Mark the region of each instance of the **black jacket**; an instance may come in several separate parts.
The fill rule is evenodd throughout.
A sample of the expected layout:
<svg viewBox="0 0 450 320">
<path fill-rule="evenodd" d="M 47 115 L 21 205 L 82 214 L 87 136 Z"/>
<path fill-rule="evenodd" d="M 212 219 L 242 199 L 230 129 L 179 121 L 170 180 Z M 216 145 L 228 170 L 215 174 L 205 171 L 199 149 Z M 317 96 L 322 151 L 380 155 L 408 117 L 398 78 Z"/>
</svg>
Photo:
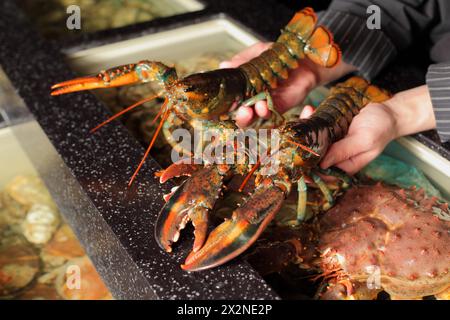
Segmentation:
<svg viewBox="0 0 450 320">
<path fill-rule="evenodd" d="M 426 79 L 429 90 L 431 96 L 437 124 L 437 129 L 442 141 L 450 140 L 450 0 L 334 0 L 326 12 L 319 12 L 319 23 L 327 26 L 332 32 L 336 41 L 342 49 L 344 61 L 357 67 L 360 73 L 369 80 L 375 76 L 402 51 L 406 50 L 416 41 L 426 39 L 423 45 L 428 46 L 430 59 L 435 63 L 429 67 Z M 381 12 L 380 19 L 381 29 L 368 29 L 367 24 L 367 18 L 372 14 L 367 12 L 370 5 L 375 5 L 379 7 Z"/>
</svg>

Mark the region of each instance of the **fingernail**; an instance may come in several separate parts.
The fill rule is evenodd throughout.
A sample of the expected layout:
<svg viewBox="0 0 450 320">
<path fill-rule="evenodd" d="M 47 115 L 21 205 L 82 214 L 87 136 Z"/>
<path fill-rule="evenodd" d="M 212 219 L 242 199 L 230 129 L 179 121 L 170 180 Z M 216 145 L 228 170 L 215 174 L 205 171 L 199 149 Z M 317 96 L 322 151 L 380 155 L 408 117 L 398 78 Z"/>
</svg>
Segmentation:
<svg viewBox="0 0 450 320">
<path fill-rule="evenodd" d="M 231 63 L 228 61 L 224 61 L 219 64 L 219 68 L 225 68 L 229 67 Z"/>
</svg>

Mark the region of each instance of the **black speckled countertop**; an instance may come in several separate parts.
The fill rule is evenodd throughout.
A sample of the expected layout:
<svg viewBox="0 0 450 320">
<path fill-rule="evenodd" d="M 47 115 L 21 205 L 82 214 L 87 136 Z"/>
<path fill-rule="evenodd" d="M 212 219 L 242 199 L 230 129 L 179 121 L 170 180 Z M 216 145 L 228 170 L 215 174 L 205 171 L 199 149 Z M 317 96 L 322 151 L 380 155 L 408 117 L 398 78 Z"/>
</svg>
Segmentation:
<svg viewBox="0 0 450 320">
<path fill-rule="evenodd" d="M 116 298 L 144 299 L 148 298 L 171 299 L 277 299 L 277 295 L 251 267 L 239 259 L 219 268 L 198 273 L 188 273 L 181 271 L 179 265 L 190 250 L 190 241 L 182 241 L 173 255 L 168 255 L 160 250 L 153 238 L 154 223 L 162 204 L 162 194 L 167 192 L 171 186 L 161 186 L 152 175 L 159 167 L 155 161 L 147 161 L 132 188 L 127 189 L 127 180 L 142 156 L 144 149 L 121 125 L 103 127 L 101 134 L 89 135 L 89 130 L 109 115 L 100 102 L 89 92 L 68 96 L 50 97 L 49 92 L 50 85 L 62 79 L 69 79 L 75 76 L 64 61 L 64 53 L 152 33 L 208 19 L 217 14 L 226 14 L 267 39 L 275 39 L 279 31 L 291 17 L 294 9 L 270 0 L 265 1 L 253 0 L 249 1 L 213 0 L 203 1 L 206 6 L 204 10 L 142 23 L 117 29 L 82 35 L 60 41 L 49 41 L 42 38 L 13 0 L 0 1 L 0 64 L 28 109 L 37 121 L 39 129 L 48 138 L 50 147 L 54 149 L 52 157 L 57 165 L 50 168 L 46 164 L 48 157 L 42 154 L 42 148 L 21 132 L 16 133 L 37 166 L 66 219 L 74 229 L 99 272 Z M 416 138 L 450 160 L 450 153 L 428 136 L 420 134 Z M 385 74 L 385 84 L 400 84 L 399 80 L 391 75 L 399 75 L 395 68 Z M 413 84 L 409 71 L 405 76 L 409 83 L 400 82 L 406 86 Z M 417 79 L 424 76 L 418 71 Z"/>
</svg>

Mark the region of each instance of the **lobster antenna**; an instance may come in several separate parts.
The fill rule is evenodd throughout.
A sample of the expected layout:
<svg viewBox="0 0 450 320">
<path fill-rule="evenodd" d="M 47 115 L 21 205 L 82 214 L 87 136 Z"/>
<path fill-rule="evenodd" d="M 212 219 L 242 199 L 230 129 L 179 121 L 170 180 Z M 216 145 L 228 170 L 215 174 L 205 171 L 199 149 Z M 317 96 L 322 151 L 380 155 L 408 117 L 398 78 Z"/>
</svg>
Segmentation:
<svg viewBox="0 0 450 320">
<path fill-rule="evenodd" d="M 160 122 L 157 128 L 147 149 L 137 168 L 133 174 L 128 184 L 129 188 L 131 186 L 135 178 L 140 170 L 142 166 L 149 154 L 155 142 L 158 135 L 161 130 L 163 125 L 169 114 L 170 108 L 166 107 L 169 101 L 170 100 L 166 97 L 163 105 L 160 110 L 164 110 L 164 113 L 162 114 Z"/>
<path fill-rule="evenodd" d="M 280 151 L 280 149 L 278 149 L 272 152 L 269 147 L 269 149 L 267 150 L 269 154 L 266 154 L 264 158 L 263 159 L 259 159 L 255 165 L 250 171 L 245 178 L 238 190 L 240 192 L 242 192 L 243 189 L 250 178 L 256 170 L 266 158 L 272 157 Z"/>
<path fill-rule="evenodd" d="M 245 186 L 249 180 L 250 178 L 257 169 L 260 166 L 261 162 L 259 159 L 255 165 L 254 165 L 250 171 L 246 176 L 240 186 L 238 190 L 240 192 L 242 192 Z"/>
<path fill-rule="evenodd" d="M 127 112 L 131 110 L 140 105 L 155 99 L 159 97 L 159 95 L 155 95 L 148 98 L 143 99 L 121 111 L 112 116 L 91 130 L 90 132 L 93 133 L 108 123 Z"/>
<path fill-rule="evenodd" d="M 320 157 L 320 155 L 311 149 L 297 142 L 287 139 L 285 139 L 289 142 L 312 154 L 318 157 Z"/>
<path fill-rule="evenodd" d="M 159 117 L 160 117 L 164 110 L 162 109 L 164 108 L 160 108 L 160 109 L 155 117 L 153 118 L 151 123 L 149 124 L 152 125 L 153 125 Z"/>
</svg>

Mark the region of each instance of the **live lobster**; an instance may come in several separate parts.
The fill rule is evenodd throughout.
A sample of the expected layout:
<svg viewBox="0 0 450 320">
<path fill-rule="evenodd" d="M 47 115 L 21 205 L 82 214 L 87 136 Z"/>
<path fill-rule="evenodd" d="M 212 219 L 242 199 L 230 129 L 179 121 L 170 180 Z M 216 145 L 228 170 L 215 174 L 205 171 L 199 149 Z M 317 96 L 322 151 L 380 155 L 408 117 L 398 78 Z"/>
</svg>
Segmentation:
<svg viewBox="0 0 450 320">
<path fill-rule="evenodd" d="M 182 123 L 188 122 L 192 127 L 216 127 L 218 120 L 232 109 L 241 105 L 254 105 L 257 101 L 266 99 L 275 117 L 282 118 L 276 111 L 273 105 L 269 90 L 277 87 L 277 79 L 287 79 L 289 69 L 297 68 L 299 60 L 306 57 L 319 65 L 326 67 L 334 67 L 339 61 L 341 56 L 339 48 L 333 42 L 331 33 L 323 26 L 315 27 L 317 17 L 311 8 L 306 8 L 296 13 L 271 48 L 254 59 L 236 68 L 221 69 L 202 73 L 192 74 L 182 79 L 178 78 L 176 70 L 160 62 L 146 60 L 112 68 L 101 72 L 97 75 L 78 78 L 53 85 L 51 95 L 58 95 L 85 90 L 115 87 L 126 85 L 156 81 L 162 85 L 163 93 L 142 100 L 123 110 L 105 121 L 91 131 L 95 131 L 125 113 L 144 103 L 159 97 L 165 96 L 165 101 L 157 117 L 160 117 L 160 123 L 141 162 L 130 180 L 131 185 L 149 153 L 160 131 L 162 131 L 167 141 L 175 148 L 179 147 L 172 135 L 172 131 Z"/>
<path fill-rule="evenodd" d="M 202 167 L 175 163 L 165 170 L 161 176 L 161 183 L 174 176 L 191 175 L 171 196 L 159 216 L 156 227 L 156 237 L 162 248 L 170 252 L 172 243 L 177 241 L 181 230 L 190 219 L 195 227 L 195 238 L 193 250 L 182 266 L 183 270 L 196 271 L 218 266 L 232 259 L 247 249 L 257 238 L 274 217 L 291 191 L 293 185 L 297 183 L 299 196 L 296 222 L 300 223 L 304 219 L 307 203 L 307 180 L 319 188 L 323 195 L 324 201 L 321 209 L 328 209 L 333 205 L 334 199 L 326 183 L 321 179 L 321 175 L 333 176 L 340 180 L 342 189 L 348 187 L 351 182 L 348 176 L 336 168 L 322 170 L 318 165 L 332 143 L 344 137 L 353 118 L 365 106 L 370 102 L 382 102 L 390 97 L 386 92 L 358 77 L 353 77 L 331 89 L 330 96 L 321 103 L 311 118 L 286 123 L 278 128 L 281 140 L 276 154 L 280 164 L 276 174 L 264 175 L 256 170 L 255 187 L 254 191 L 241 206 L 234 211 L 231 218 L 226 220 L 212 231 L 206 240 L 208 213 L 212 209 L 226 182 L 235 174 L 244 174 L 240 165 L 207 165 Z M 248 174 L 254 174 L 252 169 Z"/>
<path fill-rule="evenodd" d="M 301 220 L 306 206 L 306 189 L 305 178 L 311 178 L 324 193 L 328 206 L 333 201 L 325 185 L 316 174 L 317 165 L 331 144 L 344 136 L 353 117 L 370 101 L 382 101 L 388 97 L 384 92 L 359 78 L 353 78 L 333 89 L 330 97 L 324 101 L 310 119 L 286 123 L 280 127 L 281 141 L 277 154 L 281 159 L 282 166 L 278 172 L 270 176 L 257 175 L 255 191 L 242 206 L 233 212 L 233 217 L 220 225 L 207 236 L 208 215 L 220 193 L 226 180 L 235 174 L 252 174 L 256 167 L 237 165 L 207 165 L 203 167 L 183 164 L 173 164 L 161 176 L 162 182 L 174 176 L 185 174 L 193 175 L 173 193 L 159 215 L 155 232 L 156 238 L 161 247 L 167 251 L 171 251 L 171 244 L 178 239 L 180 231 L 190 219 L 195 227 L 194 248 L 182 268 L 189 271 L 201 270 L 219 265 L 235 257 L 251 245 L 275 215 L 294 183 L 298 183 L 300 192 L 299 203 L 299 220 Z M 315 27 L 316 17 L 312 9 L 306 8 L 296 14 L 288 24 L 276 42 L 260 56 L 237 68 L 217 70 L 192 75 L 179 80 L 174 69 L 159 62 L 145 61 L 103 71 L 99 75 L 71 80 L 53 86 L 52 96 L 77 91 L 153 81 L 159 81 L 164 87 L 166 99 L 160 111 L 161 120 L 157 131 L 145 155 L 130 182 L 134 179 L 161 129 L 170 143 L 175 146 L 171 133 L 171 126 L 177 119 L 189 123 L 194 127 L 199 123 L 204 123 L 208 128 L 225 124 L 220 117 L 237 105 L 251 105 L 260 100 L 266 100 L 275 117 L 283 118 L 275 112 L 269 90 L 277 87 L 277 81 L 288 77 L 288 70 L 298 67 L 298 63 L 305 57 L 324 67 L 334 67 L 340 60 L 340 52 L 327 29 L 321 26 Z M 109 122 L 125 112 L 153 98 L 151 97 L 135 104 L 107 120 L 95 129 Z M 339 177 L 345 180 L 345 176 L 339 173 Z M 230 120 L 230 128 L 235 125 Z"/>
</svg>

